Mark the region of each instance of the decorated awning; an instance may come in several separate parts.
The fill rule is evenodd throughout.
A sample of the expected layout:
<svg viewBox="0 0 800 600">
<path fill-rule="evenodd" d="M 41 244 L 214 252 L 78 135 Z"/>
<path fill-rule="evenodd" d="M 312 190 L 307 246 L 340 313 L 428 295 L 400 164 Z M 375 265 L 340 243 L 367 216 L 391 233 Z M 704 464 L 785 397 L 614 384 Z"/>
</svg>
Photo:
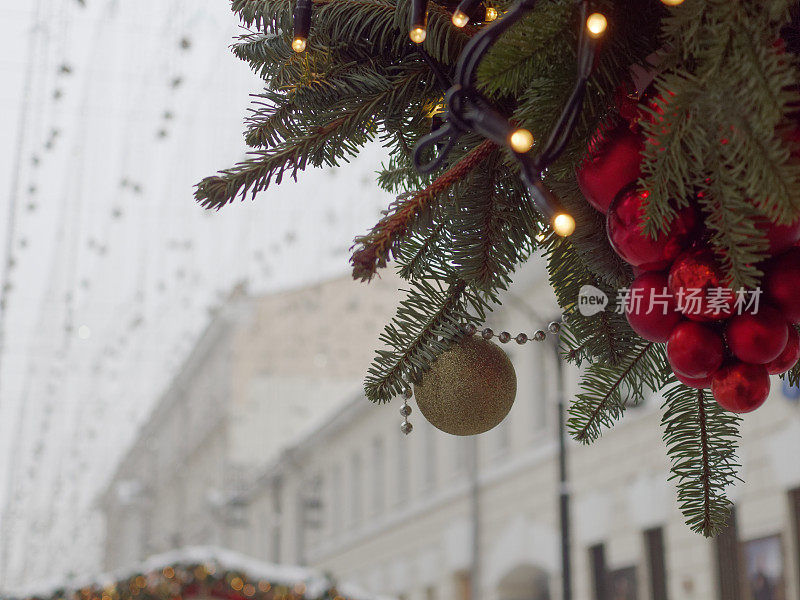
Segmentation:
<svg viewBox="0 0 800 600">
<path fill-rule="evenodd" d="M 137 566 L 85 580 L 36 586 L 13 595 L 16 600 L 181 600 L 195 598 L 203 599 L 216 598 L 224 600 L 380 600 L 375 596 L 371 596 L 352 587 L 338 588 L 330 577 L 312 569 L 287 565 L 279 565 L 262 562 L 232 551 L 211 547 L 189 547 L 154 556 Z"/>
</svg>

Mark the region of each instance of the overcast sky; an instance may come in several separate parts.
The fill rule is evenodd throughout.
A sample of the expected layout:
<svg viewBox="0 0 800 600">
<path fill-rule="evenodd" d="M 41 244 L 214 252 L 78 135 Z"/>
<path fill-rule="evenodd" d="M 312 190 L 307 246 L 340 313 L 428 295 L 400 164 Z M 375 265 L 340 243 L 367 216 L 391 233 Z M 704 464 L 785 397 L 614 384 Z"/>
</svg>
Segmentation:
<svg viewBox="0 0 800 600">
<path fill-rule="evenodd" d="M 208 319 L 208 310 L 220 302 L 237 280 L 247 280 L 252 291 L 268 292 L 346 273 L 349 244 L 372 224 L 389 199 L 375 188 L 374 175 L 382 152 L 374 152 L 340 169 L 305 173 L 299 185 L 289 183 L 217 212 L 205 212 L 192 201 L 193 183 L 245 156 L 242 133 L 249 93 L 259 90 L 259 81 L 228 49 L 239 28 L 226 0 L 85 0 L 0 0 L 0 273 L 5 287 L 0 355 L 0 589 L 97 569 L 100 565 L 100 529 L 90 504 L 120 455 Z"/>
</svg>

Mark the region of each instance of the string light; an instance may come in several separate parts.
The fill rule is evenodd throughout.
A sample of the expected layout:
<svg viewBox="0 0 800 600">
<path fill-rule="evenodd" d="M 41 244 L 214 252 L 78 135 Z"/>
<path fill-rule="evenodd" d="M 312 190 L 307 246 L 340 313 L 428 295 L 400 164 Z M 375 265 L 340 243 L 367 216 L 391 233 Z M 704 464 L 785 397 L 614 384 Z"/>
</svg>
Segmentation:
<svg viewBox="0 0 800 600">
<path fill-rule="evenodd" d="M 532 148 L 534 141 L 532 133 L 526 129 L 522 128 L 513 131 L 509 138 L 509 144 L 514 151 L 518 153 L 526 153 Z"/>
<path fill-rule="evenodd" d="M 586 26 L 589 33 L 592 37 L 597 38 L 601 36 L 606 31 L 608 24 L 606 17 L 600 13 L 593 13 L 586 19 Z"/>
<path fill-rule="evenodd" d="M 427 0 L 412 0 L 411 16 L 410 25 L 409 36 L 412 41 L 417 44 L 421 44 L 426 38 L 427 6 Z"/>
<path fill-rule="evenodd" d="M 556 215 L 552 220 L 552 227 L 555 233 L 561 237 L 568 237 L 575 231 L 576 225 L 574 218 L 568 214 L 563 212 Z"/>
<path fill-rule="evenodd" d="M 683 3 L 684 0 L 661 0 L 662 3 L 669 6 L 677 6 Z"/>
<path fill-rule="evenodd" d="M 537 0 L 520 0 L 511 7 L 502 20 L 494 26 L 481 29 L 469 42 L 460 56 L 454 78 L 445 96 L 447 108 L 444 124 L 421 139 L 414 148 L 413 159 L 416 170 L 422 174 L 432 173 L 442 166 L 456 139 L 469 131 L 474 131 L 501 146 L 508 145 L 515 153 L 530 199 L 538 211 L 550 224 L 554 232 L 563 238 L 575 233 L 576 225 L 574 218 L 564 210 L 558 199 L 542 180 L 542 176 L 564 151 L 579 119 L 588 83 L 596 58 L 597 40 L 609 26 L 606 17 L 599 13 L 588 15 L 589 0 L 582 0 L 580 8 L 580 21 L 586 25 L 581 28 L 578 44 L 577 76 L 573 92 L 548 137 L 544 137 L 535 157 L 528 154 L 535 142 L 531 131 L 522 128 L 514 129 L 506 116 L 491 106 L 490 102 L 475 89 L 476 71 L 482 59 L 498 38 L 536 6 Z M 468 16 L 475 0 L 463 0 L 456 10 Z M 456 13 L 452 21 L 457 25 L 464 20 Z M 435 148 L 435 156 L 429 160 L 428 148 Z M 495 8 L 493 17 L 498 16 Z"/>
<path fill-rule="evenodd" d="M 469 16 L 465 13 L 460 10 L 456 10 L 452 16 L 452 23 L 457 27 L 462 28 L 466 26 L 469 21 Z"/>
<path fill-rule="evenodd" d="M 311 23 L 312 4 L 312 0 L 297 0 L 293 17 L 293 40 L 291 45 L 293 50 L 298 53 L 305 51 Z"/>
<path fill-rule="evenodd" d="M 426 38 L 426 32 L 425 28 L 421 26 L 418 26 L 411 29 L 409 33 L 409 37 L 414 43 L 421 44 Z"/>
<path fill-rule="evenodd" d="M 307 43 L 306 39 L 300 37 L 296 37 L 292 43 L 292 48 L 295 52 L 300 53 L 306 49 Z"/>
<path fill-rule="evenodd" d="M 486 7 L 485 20 L 487 22 L 492 22 L 498 18 L 499 14 L 496 8 L 492 7 Z"/>
</svg>

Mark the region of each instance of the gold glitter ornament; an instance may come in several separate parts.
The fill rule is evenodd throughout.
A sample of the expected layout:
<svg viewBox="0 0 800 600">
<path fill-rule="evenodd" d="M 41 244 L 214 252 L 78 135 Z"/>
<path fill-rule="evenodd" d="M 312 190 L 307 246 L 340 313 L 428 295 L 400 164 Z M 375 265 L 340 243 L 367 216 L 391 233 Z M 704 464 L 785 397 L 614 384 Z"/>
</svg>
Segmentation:
<svg viewBox="0 0 800 600">
<path fill-rule="evenodd" d="M 470 336 L 455 344 L 435 361 L 420 383 L 414 385 L 414 395 L 420 411 L 432 425 L 444 432 L 461 436 L 474 435 L 486 432 L 498 425 L 510 411 L 514 401 L 517 387 L 515 370 L 509 358 L 502 349 L 490 341 L 477 337 Z"/>
</svg>

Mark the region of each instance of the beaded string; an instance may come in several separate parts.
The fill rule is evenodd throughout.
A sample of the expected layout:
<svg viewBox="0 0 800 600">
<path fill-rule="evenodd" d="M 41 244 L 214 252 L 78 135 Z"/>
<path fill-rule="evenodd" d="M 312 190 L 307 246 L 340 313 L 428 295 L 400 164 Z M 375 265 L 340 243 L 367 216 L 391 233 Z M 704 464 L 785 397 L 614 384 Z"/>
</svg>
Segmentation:
<svg viewBox="0 0 800 600">
<path fill-rule="evenodd" d="M 547 325 L 547 331 L 540 329 L 536 331 L 530 336 L 523 332 L 518 333 L 514 338 L 508 331 L 503 331 L 497 334 L 490 328 L 485 328 L 480 331 L 480 336 L 486 341 L 496 338 L 503 344 L 509 343 L 513 339 L 519 345 L 523 345 L 531 341 L 541 342 L 546 341 L 548 333 L 556 335 L 561 331 L 561 323 L 557 321 L 553 321 Z M 412 409 L 408 402 L 413 396 L 413 392 L 410 386 L 403 390 L 403 403 L 399 411 L 403 419 L 400 428 L 402 433 L 406 435 L 410 434 L 413 430 L 413 425 L 408 419 L 412 412 Z M 472 336 L 478 333 L 477 327 L 473 324 L 466 324 L 461 327 L 462 331 L 468 336 Z"/>
</svg>

